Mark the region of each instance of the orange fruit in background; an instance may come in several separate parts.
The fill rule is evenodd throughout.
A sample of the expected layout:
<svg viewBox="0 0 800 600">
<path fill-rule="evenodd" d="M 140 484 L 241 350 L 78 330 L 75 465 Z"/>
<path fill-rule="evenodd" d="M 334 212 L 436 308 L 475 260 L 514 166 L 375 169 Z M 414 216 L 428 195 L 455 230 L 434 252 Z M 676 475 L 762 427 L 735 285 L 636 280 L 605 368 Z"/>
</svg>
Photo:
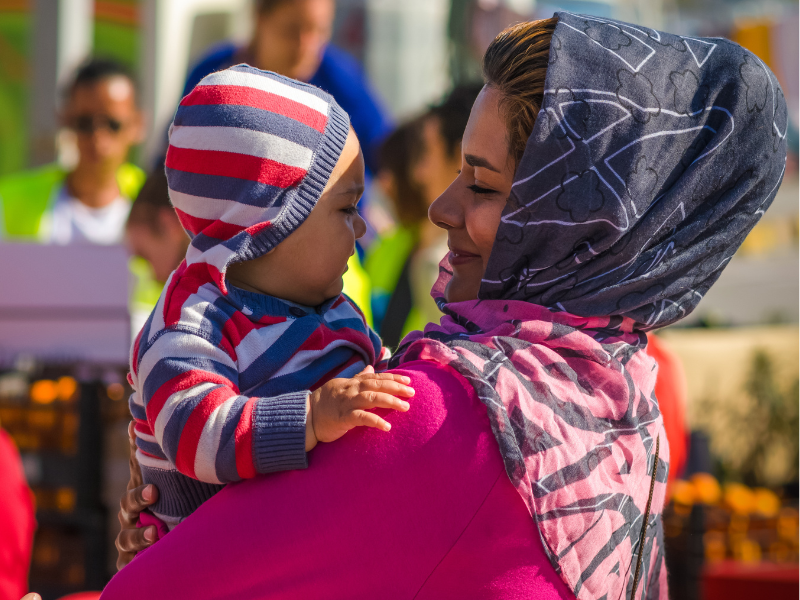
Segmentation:
<svg viewBox="0 0 800 600">
<path fill-rule="evenodd" d="M 671 487 L 670 499 L 677 504 L 688 506 L 694 505 L 695 499 L 695 487 L 688 481 L 679 479 L 672 482 Z"/>
<path fill-rule="evenodd" d="M 753 491 L 755 499 L 755 511 L 766 517 L 774 517 L 779 513 L 781 506 L 780 500 L 776 494 L 767 488 L 755 488 Z"/>
<path fill-rule="evenodd" d="M 30 388 L 30 398 L 33 402 L 41 404 L 51 404 L 58 396 L 58 388 L 56 382 L 51 380 L 40 380 L 33 383 Z"/>
<path fill-rule="evenodd" d="M 68 401 L 73 399 L 78 389 L 78 383 L 73 377 L 67 376 L 63 376 L 57 380 L 58 399 L 62 401 Z"/>
<path fill-rule="evenodd" d="M 724 485 L 723 500 L 726 506 L 734 513 L 745 515 L 749 514 L 756 509 L 756 497 L 752 490 L 743 484 L 737 483 L 728 483 Z"/>
<path fill-rule="evenodd" d="M 797 510 L 793 508 L 786 507 L 780 510 L 778 518 L 777 527 L 778 534 L 781 539 L 791 542 L 796 546 L 798 541 L 798 531 L 800 516 Z"/>
<path fill-rule="evenodd" d="M 705 556 L 707 561 L 711 563 L 715 563 L 725 560 L 727 552 L 726 538 L 724 533 L 717 531 L 708 531 L 703 536 Z"/>
<path fill-rule="evenodd" d="M 722 496 L 722 490 L 719 483 L 713 475 L 706 473 L 697 473 L 691 476 L 690 480 L 694 488 L 696 501 L 700 503 L 710 505 L 717 504 L 720 500 Z"/>
<path fill-rule="evenodd" d="M 755 541 L 746 537 L 732 543 L 732 550 L 736 560 L 743 563 L 753 564 L 757 563 L 761 560 L 762 554 L 760 545 Z"/>
<path fill-rule="evenodd" d="M 125 389 L 123 385 L 119 383 L 112 383 L 107 386 L 107 394 L 110 399 L 114 401 L 118 401 L 124 399 Z"/>
</svg>

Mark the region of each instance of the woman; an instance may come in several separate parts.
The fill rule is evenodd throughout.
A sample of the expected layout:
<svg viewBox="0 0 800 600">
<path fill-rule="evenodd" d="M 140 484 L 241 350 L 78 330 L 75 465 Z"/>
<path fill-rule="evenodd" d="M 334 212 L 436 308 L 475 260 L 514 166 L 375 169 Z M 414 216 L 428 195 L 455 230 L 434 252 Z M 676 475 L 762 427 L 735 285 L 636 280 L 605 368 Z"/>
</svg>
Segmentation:
<svg viewBox="0 0 800 600">
<path fill-rule="evenodd" d="M 556 19 L 516 25 L 498 36 L 483 59 L 487 85 L 476 102 L 462 142 L 462 171 L 430 210 L 431 220 L 447 230 L 450 249 L 433 292 L 445 317 L 404 339 L 393 365 L 411 378 L 417 393 L 409 413 L 388 415 L 393 432 L 355 432 L 313 452 L 308 471 L 279 474 L 228 487 L 119 573 L 106 589 L 105 597 L 393 597 L 667 598 L 661 520 L 669 454 L 654 393 L 655 364 L 645 351 L 647 331 L 673 322 L 691 312 L 772 200 L 783 175 L 787 110 L 775 78 L 754 55 L 723 39 L 696 40 L 600 19 L 559 13 Z M 124 497 L 121 519 L 129 527 L 144 506 L 141 487 Z M 147 545 L 144 533 L 129 529 L 119 534 L 120 549 L 129 553 Z"/>
</svg>

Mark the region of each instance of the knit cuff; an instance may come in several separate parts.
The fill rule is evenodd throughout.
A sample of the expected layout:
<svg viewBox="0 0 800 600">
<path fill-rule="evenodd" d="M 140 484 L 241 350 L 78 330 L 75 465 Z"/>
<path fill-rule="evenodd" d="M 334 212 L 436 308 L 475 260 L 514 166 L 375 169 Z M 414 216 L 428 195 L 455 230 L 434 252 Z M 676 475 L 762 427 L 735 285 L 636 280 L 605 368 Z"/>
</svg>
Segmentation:
<svg viewBox="0 0 800 600">
<path fill-rule="evenodd" d="M 307 458 L 305 450 L 306 404 L 309 391 L 301 391 L 270 398 L 262 398 L 257 401 L 253 413 L 253 453 L 255 466 L 257 473 L 264 473 L 307 468 Z"/>
</svg>

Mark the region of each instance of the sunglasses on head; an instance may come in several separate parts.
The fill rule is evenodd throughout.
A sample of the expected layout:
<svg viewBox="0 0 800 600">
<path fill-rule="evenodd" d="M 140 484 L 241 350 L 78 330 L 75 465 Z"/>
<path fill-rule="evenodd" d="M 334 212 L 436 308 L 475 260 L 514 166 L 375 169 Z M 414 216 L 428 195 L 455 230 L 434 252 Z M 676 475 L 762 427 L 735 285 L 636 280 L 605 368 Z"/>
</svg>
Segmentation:
<svg viewBox="0 0 800 600">
<path fill-rule="evenodd" d="M 96 130 L 105 129 L 111 133 L 116 134 L 120 132 L 123 126 L 122 122 L 111 117 L 99 115 L 80 115 L 72 119 L 70 123 L 70 127 L 79 134 L 93 134 Z"/>
</svg>

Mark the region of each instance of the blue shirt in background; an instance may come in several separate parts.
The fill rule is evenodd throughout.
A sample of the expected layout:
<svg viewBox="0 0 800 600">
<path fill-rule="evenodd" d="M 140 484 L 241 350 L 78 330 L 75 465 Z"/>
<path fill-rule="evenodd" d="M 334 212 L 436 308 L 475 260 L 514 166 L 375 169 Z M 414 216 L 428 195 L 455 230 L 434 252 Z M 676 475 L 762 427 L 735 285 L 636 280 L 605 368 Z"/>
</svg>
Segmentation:
<svg viewBox="0 0 800 600">
<path fill-rule="evenodd" d="M 324 51 L 321 63 L 317 71 L 308 83 L 316 86 L 331 94 L 341 107 L 349 114 L 353 128 L 361 144 L 364 155 L 368 177 L 374 175 L 377 169 L 377 151 L 383 139 L 393 128 L 393 124 L 367 83 L 363 71 L 357 61 L 344 51 L 329 44 Z M 188 76 L 183 94 L 188 94 L 201 79 L 209 74 L 232 66 L 238 62 L 237 54 L 241 48 L 233 44 L 226 43 L 211 50 L 192 70 Z"/>
</svg>

